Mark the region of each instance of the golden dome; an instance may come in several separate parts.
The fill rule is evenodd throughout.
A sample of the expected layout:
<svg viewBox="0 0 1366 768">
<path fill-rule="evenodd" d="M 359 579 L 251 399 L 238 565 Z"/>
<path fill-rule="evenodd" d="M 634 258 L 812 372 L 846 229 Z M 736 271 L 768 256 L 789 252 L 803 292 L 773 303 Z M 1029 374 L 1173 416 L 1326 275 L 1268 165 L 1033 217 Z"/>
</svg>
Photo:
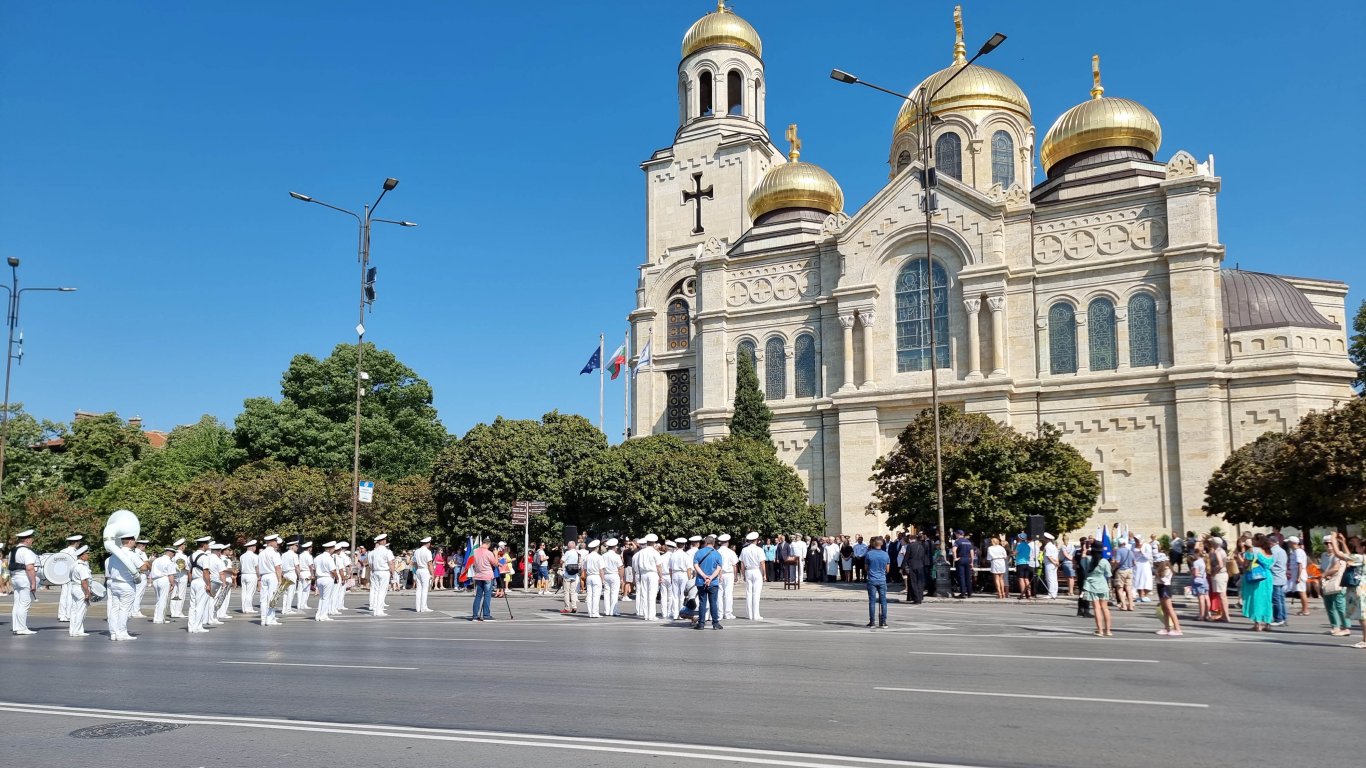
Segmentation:
<svg viewBox="0 0 1366 768">
<path fill-rule="evenodd" d="M 682 41 L 682 57 L 686 58 L 693 53 L 706 48 L 718 46 L 732 46 L 746 50 L 758 57 L 762 57 L 762 43 L 757 33 L 749 23 L 724 6 L 724 0 L 718 0 L 717 10 L 704 16 L 691 26 Z"/>
<path fill-rule="evenodd" d="M 954 16 L 956 35 L 953 64 L 933 74 L 920 83 L 909 95 L 914 98 L 923 87 L 926 93 L 933 93 L 963 67 L 968 68 L 934 97 L 931 104 L 931 112 L 939 114 L 949 111 L 972 109 L 1003 110 L 1018 115 L 1028 122 L 1031 114 L 1029 102 L 1023 91 L 1011 78 L 998 71 L 977 65 L 968 65 L 961 16 L 961 7 L 955 7 Z M 895 122 L 894 137 L 914 127 L 920 117 L 919 106 L 908 99 L 903 105 Z"/>
<path fill-rule="evenodd" d="M 1092 99 L 1075 106 L 1060 116 L 1047 133 L 1042 143 L 1039 155 L 1045 174 L 1059 161 L 1091 150 L 1114 147 L 1137 148 L 1154 156 L 1161 143 L 1161 129 L 1158 120 L 1146 107 L 1134 101 L 1120 98 L 1103 97 L 1104 90 L 1100 83 L 1099 56 L 1093 58 L 1093 80 Z"/>
<path fill-rule="evenodd" d="M 787 136 L 792 145 L 789 155 L 789 162 L 777 165 L 770 169 L 749 196 L 747 203 L 748 211 L 752 221 L 772 211 L 794 208 L 816 209 L 829 213 L 837 213 L 843 210 L 844 198 L 840 186 L 828 172 L 816 165 L 798 161 L 801 146 L 795 124 L 788 127 Z"/>
</svg>

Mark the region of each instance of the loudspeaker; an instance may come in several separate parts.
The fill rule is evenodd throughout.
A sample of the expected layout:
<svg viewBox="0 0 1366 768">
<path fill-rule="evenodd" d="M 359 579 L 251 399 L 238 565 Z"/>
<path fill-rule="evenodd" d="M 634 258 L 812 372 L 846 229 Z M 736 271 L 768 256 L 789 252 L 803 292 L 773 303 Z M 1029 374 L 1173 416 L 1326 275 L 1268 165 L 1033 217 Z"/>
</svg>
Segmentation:
<svg viewBox="0 0 1366 768">
<path fill-rule="evenodd" d="M 577 541 L 579 533 L 577 527 L 573 525 L 565 525 L 563 528 L 563 534 L 561 538 L 561 542 L 564 543 L 571 541 Z"/>
<path fill-rule="evenodd" d="M 1027 534 L 1030 540 L 1041 538 L 1045 531 L 1045 525 L 1043 516 L 1039 515 L 1029 515 L 1027 523 Z"/>
</svg>

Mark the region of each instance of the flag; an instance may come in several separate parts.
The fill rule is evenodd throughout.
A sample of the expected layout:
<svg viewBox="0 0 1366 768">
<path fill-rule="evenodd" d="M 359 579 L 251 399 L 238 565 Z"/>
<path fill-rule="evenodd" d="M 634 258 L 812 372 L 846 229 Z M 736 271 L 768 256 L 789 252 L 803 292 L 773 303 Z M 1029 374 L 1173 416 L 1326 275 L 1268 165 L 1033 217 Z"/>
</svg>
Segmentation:
<svg viewBox="0 0 1366 768">
<path fill-rule="evenodd" d="M 615 380 L 621 372 L 626 363 L 626 358 L 625 345 L 620 345 L 613 354 L 608 365 L 611 374 L 611 378 Z"/>
<path fill-rule="evenodd" d="M 647 341 L 638 358 L 637 362 L 632 372 L 635 376 L 641 368 L 652 362 L 651 352 L 652 340 Z"/>
<path fill-rule="evenodd" d="M 1104 559 L 1109 560 L 1112 554 L 1111 543 L 1108 528 L 1104 528 L 1102 532 L 1101 542 L 1102 546 Z"/>
<path fill-rule="evenodd" d="M 602 352 L 602 348 L 600 345 L 593 353 L 587 363 L 581 371 L 581 375 L 590 373 L 602 367 L 602 362 L 601 358 Z"/>
</svg>

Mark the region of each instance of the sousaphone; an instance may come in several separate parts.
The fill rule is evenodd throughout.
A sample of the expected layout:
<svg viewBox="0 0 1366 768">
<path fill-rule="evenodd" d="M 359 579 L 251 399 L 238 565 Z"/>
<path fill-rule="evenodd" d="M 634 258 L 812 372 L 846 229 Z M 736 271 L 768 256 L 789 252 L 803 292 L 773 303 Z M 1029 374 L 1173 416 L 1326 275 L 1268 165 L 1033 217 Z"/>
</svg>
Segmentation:
<svg viewBox="0 0 1366 768">
<path fill-rule="evenodd" d="M 134 513 L 125 509 L 120 509 L 111 514 L 104 528 L 102 539 L 106 550 L 112 552 L 120 546 L 120 539 L 128 537 L 137 538 L 140 534 L 140 521 Z"/>
</svg>

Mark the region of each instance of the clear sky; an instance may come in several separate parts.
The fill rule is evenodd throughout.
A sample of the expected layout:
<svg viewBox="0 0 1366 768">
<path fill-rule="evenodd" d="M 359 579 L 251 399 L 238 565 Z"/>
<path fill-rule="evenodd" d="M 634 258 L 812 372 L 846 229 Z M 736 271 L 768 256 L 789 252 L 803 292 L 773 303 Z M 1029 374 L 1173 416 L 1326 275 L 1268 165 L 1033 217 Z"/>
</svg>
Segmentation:
<svg viewBox="0 0 1366 768">
<path fill-rule="evenodd" d="M 366 338 L 389 349 L 433 384 L 442 420 L 456 434 L 495 416 L 534 417 L 553 409 L 597 417 L 597 381 L 577 374 L 605 331 L 611 344 L 624 333 L 643 252 L 643 159 L 671 141 L 676 127 L 676 70 L 684 31 L 715 5 L 707 0 L 631 2 L 8 2 L 0 8 L 0 255 L 20 257 L 23 286 L 75 285 L 77 294 L 27 294 L 21 316 L 27 352 L 14 377 L 13 398 L 41 417 L 69 420 L 73 410 L 116 411 L 168 430 L 208 412 L 231 422 L 246 396 L 278 395 L 279 376 L 296 352 L 326 355 L 337 342 L 354 342 L 356 302 L 355 224 L 342 215 L 289 199 L 291 189 L 355 210 L 373 199 L 386 175 L 402 180 L 379 215 L 418 221 L 420 228 L 377 227 L 372 241 L 379 296 Z M 1092 3 L 979 0 L 963 8 L 970 50 L 996 30 L 1010 39 L 982 62 L 1012 76 L 1029 95 L 1040 137 L 1066 108 L 1088 98 L 1091 54 L 1101 53 L 1106 92 L 1145 103 L 1163 123 L 1162 160 L 1183 148 L 1202 160 L 1213 152 L 1223 184 L 1218 210 L 1228 266 L 1348 281 L 1352 311 L 1366 296 L 1366 262 L 1362 250 L 1366 49 L 1354 42 L 1366 29 L 1363 3 L 1208 2 Z M 886 182 L 888 143 L 898 103 L 890 97 L 827 79 L 832 66 L 905 91 L 952 60 L 952 2 L 747 1 L 733 5 L 763 36 L 771 133 L 799 122 L 806 159 L 836 175 L 854 212 Z M 620 435 L 621 382 L 609 388 L 607 432 Z"/>
</svg>

